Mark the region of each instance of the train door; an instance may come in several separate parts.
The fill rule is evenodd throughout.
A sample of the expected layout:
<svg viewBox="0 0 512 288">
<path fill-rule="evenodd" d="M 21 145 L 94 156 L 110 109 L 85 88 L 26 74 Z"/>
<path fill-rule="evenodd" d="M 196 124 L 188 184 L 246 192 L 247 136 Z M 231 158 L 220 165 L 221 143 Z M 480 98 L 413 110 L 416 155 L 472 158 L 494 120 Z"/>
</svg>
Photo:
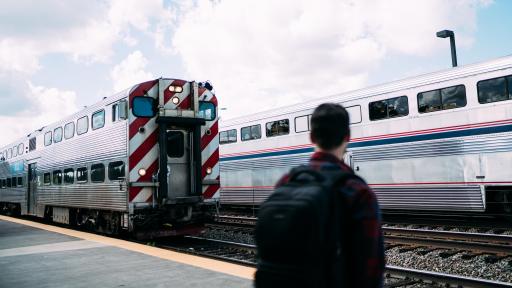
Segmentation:
<svg viewBox="0 0 512 288">
<path fill-rule="evenodd" d="M 27 190 L 28 188 L 27 195 L 27 213 L 31 215 L 35 215 L 36 214 L 36 210 L 37 184 L 37 165 L 36 163 L 28 164 Z"/>
<path fill-rule="evenodd" d="M 167 130 L 166 136 L 167 140 L 166 146 L 167 150 L 168 194 L 167 192 L 168 199 L 175 203 L 177 199 L 190 196 L 190 191 L 192 191 L 193 180 L 191 176 L 193 171 L 192 162 L 192 138 L 191 140 L 192 133 L 186 130 L 177 129 Z"/>
</svg>

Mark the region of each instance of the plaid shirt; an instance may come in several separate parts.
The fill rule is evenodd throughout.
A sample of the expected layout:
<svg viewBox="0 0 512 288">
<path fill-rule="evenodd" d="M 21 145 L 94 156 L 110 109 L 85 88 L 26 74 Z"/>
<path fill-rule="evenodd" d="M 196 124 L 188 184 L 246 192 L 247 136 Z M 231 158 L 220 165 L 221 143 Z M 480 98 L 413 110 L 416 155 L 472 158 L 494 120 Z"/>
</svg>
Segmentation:
<svg viewBox="0 0 512 288">
<path fill-rule="evenodd" d="M 342 235 L 350 235 L 347 259 L 347 270 L 345 274 L 349 276 L 347 287 L 367 288 L 382 287 L 385 263 L 380 211 L 376 196 L 367 184 L 357 179 L 349 179 L 346 183 L 344 187 L 340 187 L 340 193 L 344 193 L 350 217 L 346 231 L 342 231 Z M 310 167 L 316 170 L 320 170 L 326 167 L 338 166 L 342 170 L 349 173 L 354 173 L 352 169 L 333 155 L 323 152 L 315 152 L 310 159 Z M 276 188 L 288 182 L 290 175 L 285 175 L 277 182 Z"/>
</svg>

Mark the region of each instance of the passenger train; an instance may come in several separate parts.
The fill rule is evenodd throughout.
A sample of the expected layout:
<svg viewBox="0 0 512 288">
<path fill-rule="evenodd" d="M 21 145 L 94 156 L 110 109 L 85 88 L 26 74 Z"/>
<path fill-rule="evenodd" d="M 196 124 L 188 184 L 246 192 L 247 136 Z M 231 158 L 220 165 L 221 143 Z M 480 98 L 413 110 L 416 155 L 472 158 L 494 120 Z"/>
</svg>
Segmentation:
<svg viewBox="0 0 512 288">
<path fill-rule="evenodd" d="M 48 219 L 54 222 L 89 227 L 96 231 L 107 233 L 132 232 L 139 237 L 149 237 L 190 233 L 200 228 L 211 202 L 219 195 L 219 168 L 217 100 L 209 83 L 188 82 L 182 80 L 161 78 L 138 84 L 122 92 L 118 93 L 61 120 L 38 129 L 0 149 L 0 211 L 12 214 L 32 215 Z"/>
<path fill-rule="evenodd" d="M 314 149 L 309 137 L 310 117 L 314 108 L 325 101 L 342 104 L 350 114 L 351 138 L 344 161 L 353 168 L 356 173 L 365 178 L 375 192 L 384 211 L 398 210 L 488 212 L 512 216 L 512 57 L 505 57 L 487 62 L 455 68 L 376 86 L 229 120 L 222 121 L 220 134 L 221 192 L 220 204 L 258 205 L 271 193 L 277 180 L 293 166 L 306 163 Z"/>
</svg>

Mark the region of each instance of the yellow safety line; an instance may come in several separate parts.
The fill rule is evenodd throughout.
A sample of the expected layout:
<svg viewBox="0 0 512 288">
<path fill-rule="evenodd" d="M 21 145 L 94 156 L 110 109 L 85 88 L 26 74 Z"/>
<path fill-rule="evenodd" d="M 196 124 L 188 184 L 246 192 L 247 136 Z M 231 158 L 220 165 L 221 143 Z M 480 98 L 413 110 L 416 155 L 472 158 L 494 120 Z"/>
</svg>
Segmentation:
<svg viewBox="0 0 512 288">
<path fill-rule="evenodd" d="M 70 236 L 100 243 L 124 249 L 141 253 L 155 257 L 205 269 L 238 277 L 249 279 L 254 279 L 255 269 L 248 267 L 197 256 L 180 253 L 136 243 L 80 231 L 73 230 L 39 223 L 0 215 L 0 220 L 12 222 L 48 231 Z"/>
</svg>

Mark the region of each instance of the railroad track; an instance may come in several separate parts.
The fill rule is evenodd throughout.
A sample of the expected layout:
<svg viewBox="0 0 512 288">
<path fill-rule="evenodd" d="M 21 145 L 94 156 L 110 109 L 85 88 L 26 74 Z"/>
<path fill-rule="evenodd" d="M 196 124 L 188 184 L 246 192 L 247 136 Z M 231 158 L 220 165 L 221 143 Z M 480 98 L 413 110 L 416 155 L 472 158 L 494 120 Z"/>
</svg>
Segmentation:
<svg viewBox="0 0 512 288">
<path fill-rule="evenodd" d="M 384 236 L 386 244 L 395 246 L 398 245 L 403 245 L 415 247 L 424 247 L 436 249 L 448 249 L 452 250 L 465 251 L 476 254 L 491 254 L 499 256 L 508 256 L 512 255 L 512 235 L 505 235 L 485 233 L 480 233 L 458 232 L 437 230 L 425 229 L 413 229 L 405 228 L 383 227 Z M 234 216 L 219 216 L 216 222 L 208 225 L 212 228 L 217 229 L 229 229 L 241 231 L 245 233 L 251 233 L 255 226 L 257 218 L 252 217 Z"/>
<path fill-rule="evenodd" d="M 161 243 L 157 244 L 159 247 L 176 251 L 238 264 L 252 267 L 256 267 L 256 246 L 252 245 L 211 239 L 199 237 L 184 237 L 184 241 L 169 243 Z M 396 279 L 385 285 L 385 287 L 406 287 L 410 285 L 419 283 L 430 284 L 442 284 L 446 287 L 508 287 L 512 287 L 512 283 L 507 283 L 482 279 L 473 278 L 456 275 L 411 269 L 394 266 L 386 266 L 385 273 L 387 278 L 391 277 Z"/>
<path fill-rule="evenodd" d="M 498 256 L 508 256 L 512 255 L 512 235 L 505 235 L 481 233 L 454 232 L 450 231 L 443 231 L 420 229 L 392 228 L 386 227 L 383 228 L 385 243 L 435 248 L 462 250 L 477 254 L 481 253 L 490 254 L 494 254 Z"/>
</svg>

